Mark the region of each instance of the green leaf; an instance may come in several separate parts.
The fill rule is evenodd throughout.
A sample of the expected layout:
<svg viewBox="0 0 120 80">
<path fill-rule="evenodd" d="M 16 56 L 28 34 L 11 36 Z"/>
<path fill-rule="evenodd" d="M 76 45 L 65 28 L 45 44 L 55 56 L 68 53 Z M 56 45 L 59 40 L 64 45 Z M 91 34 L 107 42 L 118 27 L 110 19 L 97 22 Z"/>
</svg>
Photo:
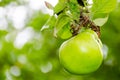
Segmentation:
<svg viewBox="0 0 120 80">
<path fill-rule="evenodd" d="M 74 20 L 78 20 L 80 15 L 80 8 L 78 4 L 78 3 L 73 2 L 69 2 L 68 4 L 71 15 L 71 16 L 73 19 Z"/>
<path fill-rule="evenodd" d="M 63 11 L 66 6 L 66 3 L 64 2 L 60 2 L 58 3 L 57 4 L 54 8 L 54 13 L 56 14 L 62 11 L 62 9 Z"/>
<path fill-rule="evenodd" d="M 113 11 L 113 10 L 116 6 L 117 1 L 115 0 L 93 0 L 93 5 L 91 9 L 91 13 L 90 14 L 91 18 L 96 25 L 101 26 L 105 24 L 107 22 L 108 18 L 108 14 L 112 11 Z"/>
<path fill-rule="evenodd" d="M 100 26 L 102 26 L 107 22 L 108 18 L 108 16 L 104 18 L 98 18 L 92 21 L 97 25 Z"/>
<path fill-rule="evenodd" d="M 72 34 L 70 30 L 70 24 L 69 23 L 67 24 L 57 33 L 58 37 L 62 38 L 63 39 L 67 39 L 71 37 L 72 35 Z"/>
<path fill-rule="evenodd" d="M 90 14 L 91 19 L 93 20 L 99 18 L 104 18 L 108 16 L 108 13 L 97 13 L 92 16 Z"/>
<path fill-rule="evenodd" d="M 55 24 L 56 20 L 55 16 L 51 16 L 47 21 L 43 27 L 42 26 L 41 31 L 45 30 L 43 29 L 53 28 Z"/>
<path fill-rule="evenodd" d="M 101 26 L 102 26 L 107 22 L 109 15 L 104 13 L 97 13 L 99 14 L 95 14 L 92 18 L 93 21 L 96 25 Z"/>
<path fill-rule="evenodd" d="M 116 6 L 117 0 L 93 0 L 92 12 L 93 14 L 98 13 L 108 13 L 112 11 Z"/>
<path fill-rule="evenodd" d="M 61 29 L 62 31 L 62 29 L 66 24 L 70 23 L 70 19 L 71 21 L 70 17 L 63 13 L 64 14 L 61 14 L 58 16 L 56 24 L 54 30 L 54 36 L 57 37 L 57 33 L 58 34 Z"/>
</svg>

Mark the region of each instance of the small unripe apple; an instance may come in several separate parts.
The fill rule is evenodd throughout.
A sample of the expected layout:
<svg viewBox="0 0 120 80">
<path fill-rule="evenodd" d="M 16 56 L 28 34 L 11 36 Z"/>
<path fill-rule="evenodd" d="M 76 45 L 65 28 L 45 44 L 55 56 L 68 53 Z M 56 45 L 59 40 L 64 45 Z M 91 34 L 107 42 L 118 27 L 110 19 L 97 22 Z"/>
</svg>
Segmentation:
<svg viewBox="0 0 120 80">
<path fill-rule="evenodd" d="M 100 66 L 102 62 L 103 58 L 103 54 L 101 48 L 102 48 L 102 44 L 96 33 L 90 29 L 88 29 L 84 31 L 75 36 L 68 40 L 64 42 L 63 43 L 60 47 L 59 52 L 59 58 L 61 63 L 67 71 L 68 71 L 75 74 L 86 74 L 96 71 Z"/>
</svg>

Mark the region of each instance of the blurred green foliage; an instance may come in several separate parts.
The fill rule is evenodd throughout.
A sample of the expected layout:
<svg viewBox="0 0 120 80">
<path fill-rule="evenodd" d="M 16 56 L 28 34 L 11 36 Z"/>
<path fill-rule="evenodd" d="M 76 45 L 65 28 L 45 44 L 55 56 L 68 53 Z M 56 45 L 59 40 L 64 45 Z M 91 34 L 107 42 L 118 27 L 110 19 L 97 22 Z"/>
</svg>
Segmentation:
<svg viewBox="0 0 120 80">
<path fill-rule="evenodd" d="M 40 13 L 33 14 L 35 15 L 30 21 L 28 24 L 30 26 L 34 26 L 32 27 L 36 30 L 40 30 L 40 29 L 46 22 L 50 16 L 48 14 L 44 14 L 40 12 Z M 38 25 L 39 25 L 39 26 L 38 27 Z"/>
<path fill-rule="evenodd" d="M 1 0 L 0 2 L 0 6 L 4 6 L 8 4 L 13 1 L 17 1 L 15 0 Z"/>
<path fill-rule="evenodd" d="M 53 32 L 51 29 L 45 30 L 41 32 L 40 30 L 42 26 L 46 23 L 47 20 L 50 16 L 39 11 L 32 15 L 32 18 L 29 18 L 29 19 L 26 25 L 23 29 L 19 30 L 18 30 L 14 28 L 10 24 L 6 30 L 0 30 L 0 80 L 120 80 L 120 33 L 120 3 L 118 3 L 117 8 L 111 13 L 110 14 L 108 21 L 105 25 L 101 27 L 101 39 L 103 43 L 105 46 L 103 50 L 105 50 L 108 55 L 105 58 L 101 67 L 95 72 L 90 74 L 84 75 L 74 75 L 69 73 L 65 71 L 59 62 L 58 54 L 58 50 L 60 45 L 64 40 L 58 39 L 53 36 Z M 31 39 L 21 48 L 19 48 L 15 47 L 15 40 L 17 36 L 17 34 L 24 30 L 24 29 L 29 28 L 29 27 L 26 26 L 31 26 L 30 27 L 34 32 L 32 39 Z M 4 6 L 9 4 L 12 0 L 3 0 L 0 2 L 0 6 Z M 8 19 L 8 23 L 10 22 Z M 108 48 L 108 53 L 107 51 Z"/>
</svg>

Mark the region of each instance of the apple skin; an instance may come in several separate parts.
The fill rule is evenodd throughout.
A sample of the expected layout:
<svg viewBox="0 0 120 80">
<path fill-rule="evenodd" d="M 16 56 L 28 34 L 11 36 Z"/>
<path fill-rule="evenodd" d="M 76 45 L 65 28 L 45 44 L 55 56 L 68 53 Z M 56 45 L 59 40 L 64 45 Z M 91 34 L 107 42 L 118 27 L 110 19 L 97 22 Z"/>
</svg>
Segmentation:
<svg viewBox="0 0 120 80">
<path fill-rule="evenodd" d="M 96 33 L 90 29 L 88 29 L 84 31 L 75 36 L 68 40 L 64 42 L 63 43 L 60 47 L 59 52 L 59 58 L 61 63 L 66 70 L 74 74 L 87 74 L 95 71 L 99 68 L 102 63 L 103 59 L 103 54 L 101 48 L 102 48 L 102 44 Z"/>
</svg>

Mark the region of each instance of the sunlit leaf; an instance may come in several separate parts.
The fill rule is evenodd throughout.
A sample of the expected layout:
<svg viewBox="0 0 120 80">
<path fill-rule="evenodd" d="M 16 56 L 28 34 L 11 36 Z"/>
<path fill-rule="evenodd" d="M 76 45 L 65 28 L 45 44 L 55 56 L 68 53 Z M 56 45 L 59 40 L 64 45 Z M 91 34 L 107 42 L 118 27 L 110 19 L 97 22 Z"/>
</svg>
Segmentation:
<svg viewBox="0 0 120 80">
<path fill-rule="evenodd" d="M 116 6 L 117 0 L 93 0 L 93 4 L 91 10 L 91 14 L 90 12 L 91 16 L 92 19 L 99 16 L 104 14 L 106 17 L 108 14 L 106 13 L 109 13 L 114 10 L 114 9 Z M 99 18 L 101 18 L 100 16 Z M 106 14 L 107 15 L 105 15 L 105 14 Z"/>
<path fill-rule="evenodd" d="M 108 16 L 104 18 L 98 18 L 92 21 L 97 25 L 100 26 L 102 26 L 107 22 L 108 18 Z"/>
<path fill-rule="evenodd" d="M 64 14 L 60 14 L 57 19 L 57 20 L 54 30 L 54 36 L 58 37 L 57 36 L 57 34 L 66 24 L 70 23 L 70 19 L 69 16 L 68 16 Z"/>
<path fill-rule="evenodd" d="M 112 11 L 116 6 L 117 0 L 93 0 L 93 4 L 92 9 L 91 9 L 93 14 L 98 13 L 108 13 Z"/>
<path fill-rule="evenodd" d="M 58 14 L 60 12 L 63 10 L 64 10 L 65 6 L 66 8 L 66 3 L 64 2 L 61 2 L 57 3 L 57 4 L 54 8 L 54 13 Z"/>
<path fill-rule="evenodd" d="M 71 37 L 72 35 L 71 31 L 70 30 L 70 24 L 69 23 L 67 24 L 57 33 L 58 37 L 63 38 L 61 39 L 66 39 Z"/>
<path fill-rule="evenodd" d="M 41 31 L 48 28 L 53 28 L 55 25 L 56 20 L 55 16 L 51 16 L 45 24 L 41 29 Z"/>
</svg>

